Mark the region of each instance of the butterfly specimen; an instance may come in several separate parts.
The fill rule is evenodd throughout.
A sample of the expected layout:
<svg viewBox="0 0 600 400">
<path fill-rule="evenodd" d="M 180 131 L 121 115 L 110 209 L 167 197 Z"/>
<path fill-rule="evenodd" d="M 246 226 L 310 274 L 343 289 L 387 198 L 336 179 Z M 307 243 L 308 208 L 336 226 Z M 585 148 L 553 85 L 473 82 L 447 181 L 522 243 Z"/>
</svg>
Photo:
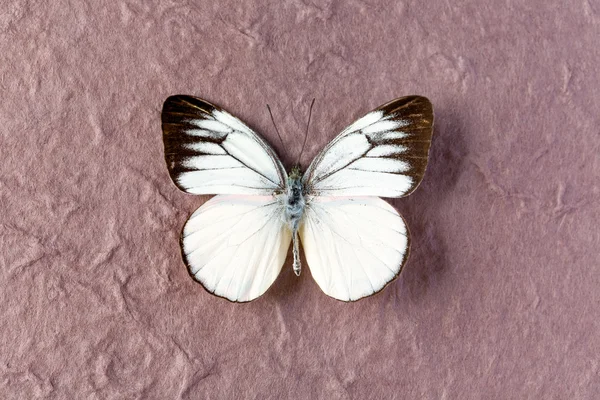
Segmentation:
<svg viewBox="0 0 600 400">
<path fill-rule="evenodd" d="M 216 194 L 194 212 L 185 224 L 181 238 L 182 255 L 191 275 L 210 292 L 234 302 L 247 302 L 261 296 L 272 284 L 280 272 L 292 242 L 294 272 L 299 276 L 301 269 L 299 246 L 300 241 L 313 278 L 327 295 L 342 301 L 354 301 L 378 292 L 399 275 L 409 253 L 410 237 L 404 220 L 392 206 L 377 196 L 394 198 L 406 196 L 420 184 L 426 168 L 433 129 L 433 110 L 429 99 L 419 96 L 409 96 L 396 99 L 370 112 L 347 127 L 318 154 L 304 173 L 296 165 L 288 175 L 272 147 L 240 120 L 209 102 L 192 96 L 176 95 L 168 98 L 163 105 L 162 124 L 166 163 L 171 177 L 177 187 L 190 194 Z"/>
</svg>

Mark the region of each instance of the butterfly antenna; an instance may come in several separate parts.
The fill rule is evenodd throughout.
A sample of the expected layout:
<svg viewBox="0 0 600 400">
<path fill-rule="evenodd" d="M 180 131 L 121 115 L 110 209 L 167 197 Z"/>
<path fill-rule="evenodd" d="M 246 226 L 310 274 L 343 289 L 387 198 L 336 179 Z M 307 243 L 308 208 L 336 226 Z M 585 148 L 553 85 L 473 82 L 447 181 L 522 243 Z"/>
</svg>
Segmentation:
<svg viewBox="0 0 600 400">
<path fill-rule="evenodd" d="M 284 144 L 281 136 L 275 123 L 274 118 L 270 107 L 267 103 L 267 106 L 271 119 L 281 143 L 282 149 L 283 151 L 284 145 Z"/>
<path fill-rule="evenodd" d="M 299 165 L 307 140 L 312 112 L 312 110 L 315 100 L 315 98 L 313 98 L 309 109 L 309 113 L 307 125 L 306 129 L 304 142 L 302 146 L 301 151 L 299 155 L 297 160 L 296 165 Z"/>
</svg>

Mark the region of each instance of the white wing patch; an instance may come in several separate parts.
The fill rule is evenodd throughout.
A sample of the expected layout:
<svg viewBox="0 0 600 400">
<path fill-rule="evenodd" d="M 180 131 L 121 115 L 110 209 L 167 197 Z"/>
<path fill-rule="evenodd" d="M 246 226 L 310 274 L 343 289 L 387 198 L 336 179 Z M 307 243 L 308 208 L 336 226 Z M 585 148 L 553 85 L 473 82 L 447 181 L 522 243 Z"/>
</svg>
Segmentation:
<svg viewBox="0 0 600 400">
<path fill-rule="evenodd" d="M 270 146 L 239 119 L 207 102 L 190 96 L 172 96 L 165 101 L 162 116 L 166 159 L 172 179 L 180 189 L 193 194 L 244 194 L 271 195 L 277 191 L 282 191 L 286 183 L 287 176 L 281 163 Z"/>
<path fill-rule="evenodd" d="M 190 119 L 189 122 L 194 125 L 206 132 L 212 132 L 213 137 L 217 137 L 224 136 L 222 134 L 229 133 L 233 131 L 233 129 L 225 124 L 218 120 L 202 119 L 197 120 L 195 119 Z M 214 111 L 212 117 L 216 118 Z"/>
<path fill-rule="evenodd" d="M 248 196 L 220 195 L 214 197 L 198 209 L 189 219 L 184 228 L 182 236 L 182 247 L 185 261 L 192 276 L 210 292 L 235 302 L 244 302 L 252 300 L 263 294 L 272 284 L 279 274 L 286 257 L 291 239 L 291 235 L 283 219 L 283 204 L 272 196 Z"/>
<path fill-rule="evenodd" d="M 399 155 L 406 152 L 409 149 L 405 146 L 399 145 L 380 145 L 370 150 L 366 153 L 366 157 L 373 157 L 392 156 Z"/>
<path fill-rule="evenodd" d="M 361 171 L 386 172 L 400 173 L 408 171 L 409 167 L 407 163 L 402 161 L 389 158 L 378 158 L 368 157 L 366 158 L 361 158 L 348 165 L 348 168 Z"/>
<path fill-rule="evenodd" d="M 211 142 L 195 142 L 191 143 L 185 143 L 184 147 L 195 152 L 207 154 L 212 155 L 227 155 L 226 151 L 218 144 Z"/>
<path fill-rule="evenodd" d="M 372 139 L 385 132 L 395 131 L 397 128 L 408 125 L 407 121 L 398 120 L 388 120 L 382 119 L 362 129 L 362 133 L 368 136 Z"/>
<path fill-rule="evenodd" d="M 384 112 L 380 110 L 376 111 L 373 111 L 360 118 L 353 123 L 342 132 L 343 133 L 357 132 L 375 123 L 383 118 Z"/>
<path fill-rule="evenodd" d="M 323 156 L 319 164 L 319 169 L 314 172 L 316 173 L 326 175 L 339 170 L 349 165 L 352 161 L 357 159 L 367 152 L 371 147 L 366 136 L 356 133 L 351 133 L 331 144 L 331 146 L 327 152 L 323 154 Z"/>
<path fill-rule="evenodd" d="M 382 199 L 375 197 L 317 197 L 311 198 L 305 212 L 304 223 L 300 230 L 300 236 L 309 268 L 315 281 L 326 294 L 339 300 L 353 301 L 380 291 L 384 286 L 398 275 L 408 255 L 409 241 L 409 233 L 403 220 L 395 209 Z"/>
</svg>

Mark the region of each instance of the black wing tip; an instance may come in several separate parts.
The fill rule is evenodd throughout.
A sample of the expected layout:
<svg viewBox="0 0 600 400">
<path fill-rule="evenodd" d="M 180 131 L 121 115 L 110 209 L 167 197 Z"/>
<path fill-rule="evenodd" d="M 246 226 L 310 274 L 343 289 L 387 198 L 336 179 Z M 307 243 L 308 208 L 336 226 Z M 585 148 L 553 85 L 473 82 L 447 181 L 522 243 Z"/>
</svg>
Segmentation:
<svg viewBox="0 0 600 400">
<path fill-rule="evenodd" d="M 394 100 L 392 100 L 392 102 L 396 101 L 403 100 L 407 102 L 417 101 L 422 102 L 422 103 L 431 105 L 432 104 L 430 100 L 426 96 L 413 94 L 414 95 L 401 96 Z"/>
<path fill-rule="evenodd" d="M 168 97 L 167 98 L 164 102 L 163 105 L 163 110 L 168 106 L 172 106 L 180 103 L 186 101 L 192 101 L 196 98 L 195 97 L 188 95 L 176 94 L 178 95 L 172 95 Z"/>
<path fill-rule="evenodd" d="M 166 113 L 176 111 L 189 110 L 190 108 L 194 109 L 209 110 L 219 110 L 221 108 L 201 98 L 195 96 L 183 94 L 178 94 L 169 96 L 164 102 L 162 111 L 163 115 Z"/>
<path fill-rule="evenodd" d="M 422 102 L 431 104 L 431 102 L 426 96 L 415 94 L 409 94 L 411 95 L 400 96 L 392 100 L 385 104 L 390 104 L 396 102 L 409 102 L 417 100 L 424 101 Z"/>
<path fill-rule="evenodd" d="M 185 119 L 183 116 L 190 118 L 199 116 L 202 117 L 207 114 L 211 114 L 214 110 L 221 110 L 219 107 L 207 101 L 200 98 L 188 95 L 171 95 L 164 101 L 161 116 L 161 120 L 163 132 L 165 134 L 171 124 L 176 124 Z"/>
<path fill-rule="evenodd" d="M 418 107 L 423 111 L 431 115 L 432 121 L 433 124 L 433 106 L 431 101 L 427 97 L 420 95 L 409 95 L 405 96 L 399 97 L 384 104 L 377 108 L 377 110 L 382 110 L 390 112 L 389 110 L 407 106 L 413 103 L 419 103 Z"/>
<path fill-rule="evenodd" d="M 182 94 L 178 94 L 174 95 L 170 95 L 165 101 L 165 103 L 169 102 L 184 101 L 197 101 L 195 100 L 205 101 L 200 98 L 192 95 Z"/>
</svg>

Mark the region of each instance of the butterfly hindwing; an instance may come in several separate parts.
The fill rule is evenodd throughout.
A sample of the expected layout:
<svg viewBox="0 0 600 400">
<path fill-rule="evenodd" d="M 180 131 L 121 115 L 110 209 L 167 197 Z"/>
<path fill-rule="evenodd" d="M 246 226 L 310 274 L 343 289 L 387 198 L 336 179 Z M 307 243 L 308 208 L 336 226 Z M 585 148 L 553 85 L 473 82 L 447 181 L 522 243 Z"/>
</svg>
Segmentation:
<svg viewBox="0 0 600 400">
<path fill-rule="evenodd" d="M 198 194 L 246 194 L 269 195 L 284 188 L 287 177 L 285 170 L 271 147 L 244 123 L 218 107 L 198 98 L 184 95 L 176 95 L 168 98 L 164 104 L 162 114 L 162 123 L 166 162 L 172 179 L 179 188 L 189 193 Z"/>
<path fill-rule="evenodd" d="M 403 219 L 389 203 L 377 197 L 323 197 L 315 196 L 306 207 L 304 223 L 300 230 L 301 241 L 312 276 L 323 291 L 328 295 L 342 301 L 354 301 L 378 292 L 388 283 L 397 277 L 408 256 L 410 237 Z"/>
<path fill-rule="evenodd" d="M 247 302 L 259 297 L 270 287 L 279 274 L 286 257 L 291 239 L 291 235 L 282 218 L 282 204 L 272 196 L 219 195 L 212 198 L 198 209 L 187 221 L 183 231 L 181 241 L 183 257 L 191 275 L 211 293 L 235 302 Z"/>
<path fill-rule="evenodd" d="M 326 146 L 311 163 L 303 178 L 303 183 L 309 193 L 322 196 L 363 196 L 402 197 L 413 191 L 421 181 L 426 168 L 433 128 L 433 109 L 428 99 L 420 96 L 407 96 L 392 101 L 370 112 L 349 126 Z"/>
</svg>

